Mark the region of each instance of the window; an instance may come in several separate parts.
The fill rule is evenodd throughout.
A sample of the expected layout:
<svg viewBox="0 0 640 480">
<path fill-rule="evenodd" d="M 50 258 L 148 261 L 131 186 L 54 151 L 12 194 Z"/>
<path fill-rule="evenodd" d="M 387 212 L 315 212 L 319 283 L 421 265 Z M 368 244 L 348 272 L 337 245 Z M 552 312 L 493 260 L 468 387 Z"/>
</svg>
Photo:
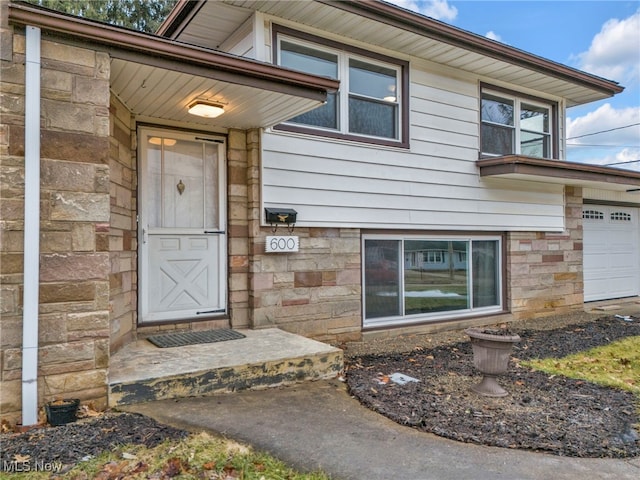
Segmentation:
<svg viewBox="0 0 640 480">
<path fill-rule="evenodd" d="M 297 116 L 278 126 L 278 129 L 302 132 L 337 138 L 343 138 L 371 143 L 401 146 L 408 146 L 408 111 L 406 95 L 408 90 L 408 63 L 298 32 L 279 26 L 274 26 L 276 52 L 274 57 L 280 66 L 340 80 L 340 92 L 329 94 L 326 104 L 311 111 Z"/>
<path fill-rule="evenodd" d="M 632 217 L 629 213 L 621 212 L 614 212 L 610 214 L 610 217 L 611 221 L 615 221 L 630 222 L 632 221 Z"/>
<path fill-rule="evenodd" d="M 364 238 L 364 287 L 365 327 L 398 324 L 440 319 L 483 312 L 496 312 L 502 310 L 501 239 L 497 237 L 486 237 L 451 239 L 408 237 L 386 238 L 373 235 Z"/>
<path fill-rule="evenodd" d="M 583 219 L 602 220 L 604 219 L 604 213 L 596 210 L 584 210 L 583 213 Z"/>
<path fill-rule="evenodd" d="M 552 105 L 528 99 L 523 99 L 511 94 L 483 89 L 481 96 L 481 148 L 483 156 L 499 156 L 517 154 L 541 158 L 552 158 L 553 152 L 551 126 L 553 122 L 552 114 L 553 110 Z"/>
</svg>

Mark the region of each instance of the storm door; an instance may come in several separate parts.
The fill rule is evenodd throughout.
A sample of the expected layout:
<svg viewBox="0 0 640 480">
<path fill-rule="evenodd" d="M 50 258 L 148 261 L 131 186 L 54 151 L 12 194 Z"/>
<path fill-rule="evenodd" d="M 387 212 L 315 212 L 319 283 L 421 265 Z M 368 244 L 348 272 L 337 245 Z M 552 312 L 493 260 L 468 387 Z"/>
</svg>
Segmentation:
<svg viewBox="0 0 640 480">
<path fill-rule="evenodd" d="M 165 130 L 142 128 L 139 132 L 139 247 L 139 281 L 140 323 L 167 322 L 189 319 L 203 319 L 226 314 L 226 266 L 224 142 L 217 137 L 192 135 Z"/>
</svg>

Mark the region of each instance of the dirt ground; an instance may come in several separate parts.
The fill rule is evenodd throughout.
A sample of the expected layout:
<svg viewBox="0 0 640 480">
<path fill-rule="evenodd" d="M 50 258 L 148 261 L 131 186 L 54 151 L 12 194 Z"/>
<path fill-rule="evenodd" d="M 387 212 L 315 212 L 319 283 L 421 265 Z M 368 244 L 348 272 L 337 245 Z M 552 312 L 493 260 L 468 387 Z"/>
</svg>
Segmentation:
<svg viewBox="0 0 640 480">
<path fill-rule="evenodd" d="M 605 344 L 627 336 L 640 335 L 640 317 L 629 323 L 614 317 L 573 316 L 538 323 L 536 329 L 527 329 L 527 323 L 511 329 L 522 338 L 514 348 L 508 373 L 499 378 L 499 383 L 510 392 L 507 397 L 498 398 L 484 397 L 470 391 L 470 387 L 480 381 L 481 375 L 474 368 L 470 340 L 463 332 L 447 333 L 431 336 L 419 335 L 408 338 L 374 342 L 368 346 L 376 352 L 368 353 L 364 344 L 351 344 L 346 347 L 346 378 L 350 391 L 361 403 L 401 424 L 455 440 L 487 445 L 547 452 L 558 455 L 580 457 L 632 457 L 640 454 L 638 400 L 632 393 L 599 386 L 591 383 L 533 371 L 520 365 L 518 360 L 553 357 L 558 358 Z M 396 372 L 420 380 L 401 385 L 388 378 Z"/>
<path fill-rule="evenodd" d="M 509 372 L 499 381 L 511 394 L 503 398 L 482 397 L 469 391 L 469 387 L 480 380 L 479 374 L 474 370 L 469 339 L 463 332 L 451 332 L 345 345 L 346 378 L 350 392 L 365 405 L 399 423 L 459 441 L 513 448 L 542 451 L 559 455 L 583 457 L 630 457 L 640 455 L 638 400 L 633 394 L 578 381 L 531 371 L 519 365 L 517 360 L 545 357 L 560 357 L 632 335 L 640 335 L 640 318 L 628 323 L 611 316 L 599 318 L 592 315 L 579 315 L 521 324 L 514 330 L 523 339 L 515 347 Z M 53 428 L 38 429 L 19 434 L 7 433 L 0 435 L 0 462 L 4 466 L 17 459 L 44 459 L 70 466 L 85 458 L 127 443 L 153 446 L 164 440 L 182 439 L 187 432 L 160 424 L 143 415 L 111 413 Z M 397 384 L 384 378 L 397 372 L 419 379 L 418 383 Z"/>
</svg>

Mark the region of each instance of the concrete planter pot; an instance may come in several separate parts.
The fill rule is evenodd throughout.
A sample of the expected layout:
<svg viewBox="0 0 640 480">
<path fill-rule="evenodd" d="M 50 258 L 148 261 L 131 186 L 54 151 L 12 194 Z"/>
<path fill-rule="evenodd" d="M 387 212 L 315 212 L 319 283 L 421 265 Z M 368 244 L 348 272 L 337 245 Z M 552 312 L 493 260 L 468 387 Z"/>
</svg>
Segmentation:
<svg viewBox="0 0 640 480">
<path fill-rule="evenodd" d="M 520 341 L 520 337 L 514 334 L 510 334 L 496 330 L 476 328 L 469 328 L 464 331 L 471 339 L 474 358 L 474 365 L 483 375 L 482 382 L 470 388 L 475 392 L 484 396 L 497 397 L 503 397 L 509 394 L 496 382 L 496 377 L 506 372 L 508 367 L 509 358 L 514 344 Z"/>
</svg>

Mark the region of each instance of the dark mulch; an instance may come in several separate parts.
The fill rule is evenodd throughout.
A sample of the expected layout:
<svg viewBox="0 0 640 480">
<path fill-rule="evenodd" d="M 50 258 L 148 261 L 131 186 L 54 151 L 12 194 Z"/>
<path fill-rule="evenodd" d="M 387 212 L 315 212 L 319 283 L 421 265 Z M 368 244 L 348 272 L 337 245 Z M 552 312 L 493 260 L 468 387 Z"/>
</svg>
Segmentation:
<svg viewBox="0 0 640 480">
<path fill-rule="evenodd" d="M 179 440 L 187 437 L 189 433 L 185 431 L 161 424 L 150 418 L 142 415 L 125 413 L 121 414 L 112 413 L 56 427 L 35 429 L 19 434 L 1 434 L 0 462 L 3 470 L 12 468 L 11 462 L 45 462 L 67 465 L 76 464 L 84 458 L 91 458 L 122 445 L 133 444 L 154 447 L 166 440 Z"/>
<path fill-rule="evenodd" d="M 428 349 L 421 346 L 410 352 L 347 356 L 347 382 L 351 393 L 365 405 L 399 423 L 454 440 L 494 446 L 549 452 L 558 455 L 578 457 L 631 457 L 640 455 L 638 403 L 640 399 L 630 392 L 599 386 L 586 381 L 569 379 L 531 370 L 520 365 L 517 360 L 553 357 L 558 358 L 612 342 L 625 337 L 640 335 L 640 319 L 628 322 L 609 316 L 594 321 L 548 330 L 516 330 L 522 341 L 515 346 L 509 371 L 498 380 L 509 392 L 509 396 L 501 398 L 482 397 L 468 389 L 482 378 L 474 368 L 470 341 L 447 344 Z M 389 381 L 388 376 L 398 372 L 420 380 L 402 385 Z"/>
</svg>

